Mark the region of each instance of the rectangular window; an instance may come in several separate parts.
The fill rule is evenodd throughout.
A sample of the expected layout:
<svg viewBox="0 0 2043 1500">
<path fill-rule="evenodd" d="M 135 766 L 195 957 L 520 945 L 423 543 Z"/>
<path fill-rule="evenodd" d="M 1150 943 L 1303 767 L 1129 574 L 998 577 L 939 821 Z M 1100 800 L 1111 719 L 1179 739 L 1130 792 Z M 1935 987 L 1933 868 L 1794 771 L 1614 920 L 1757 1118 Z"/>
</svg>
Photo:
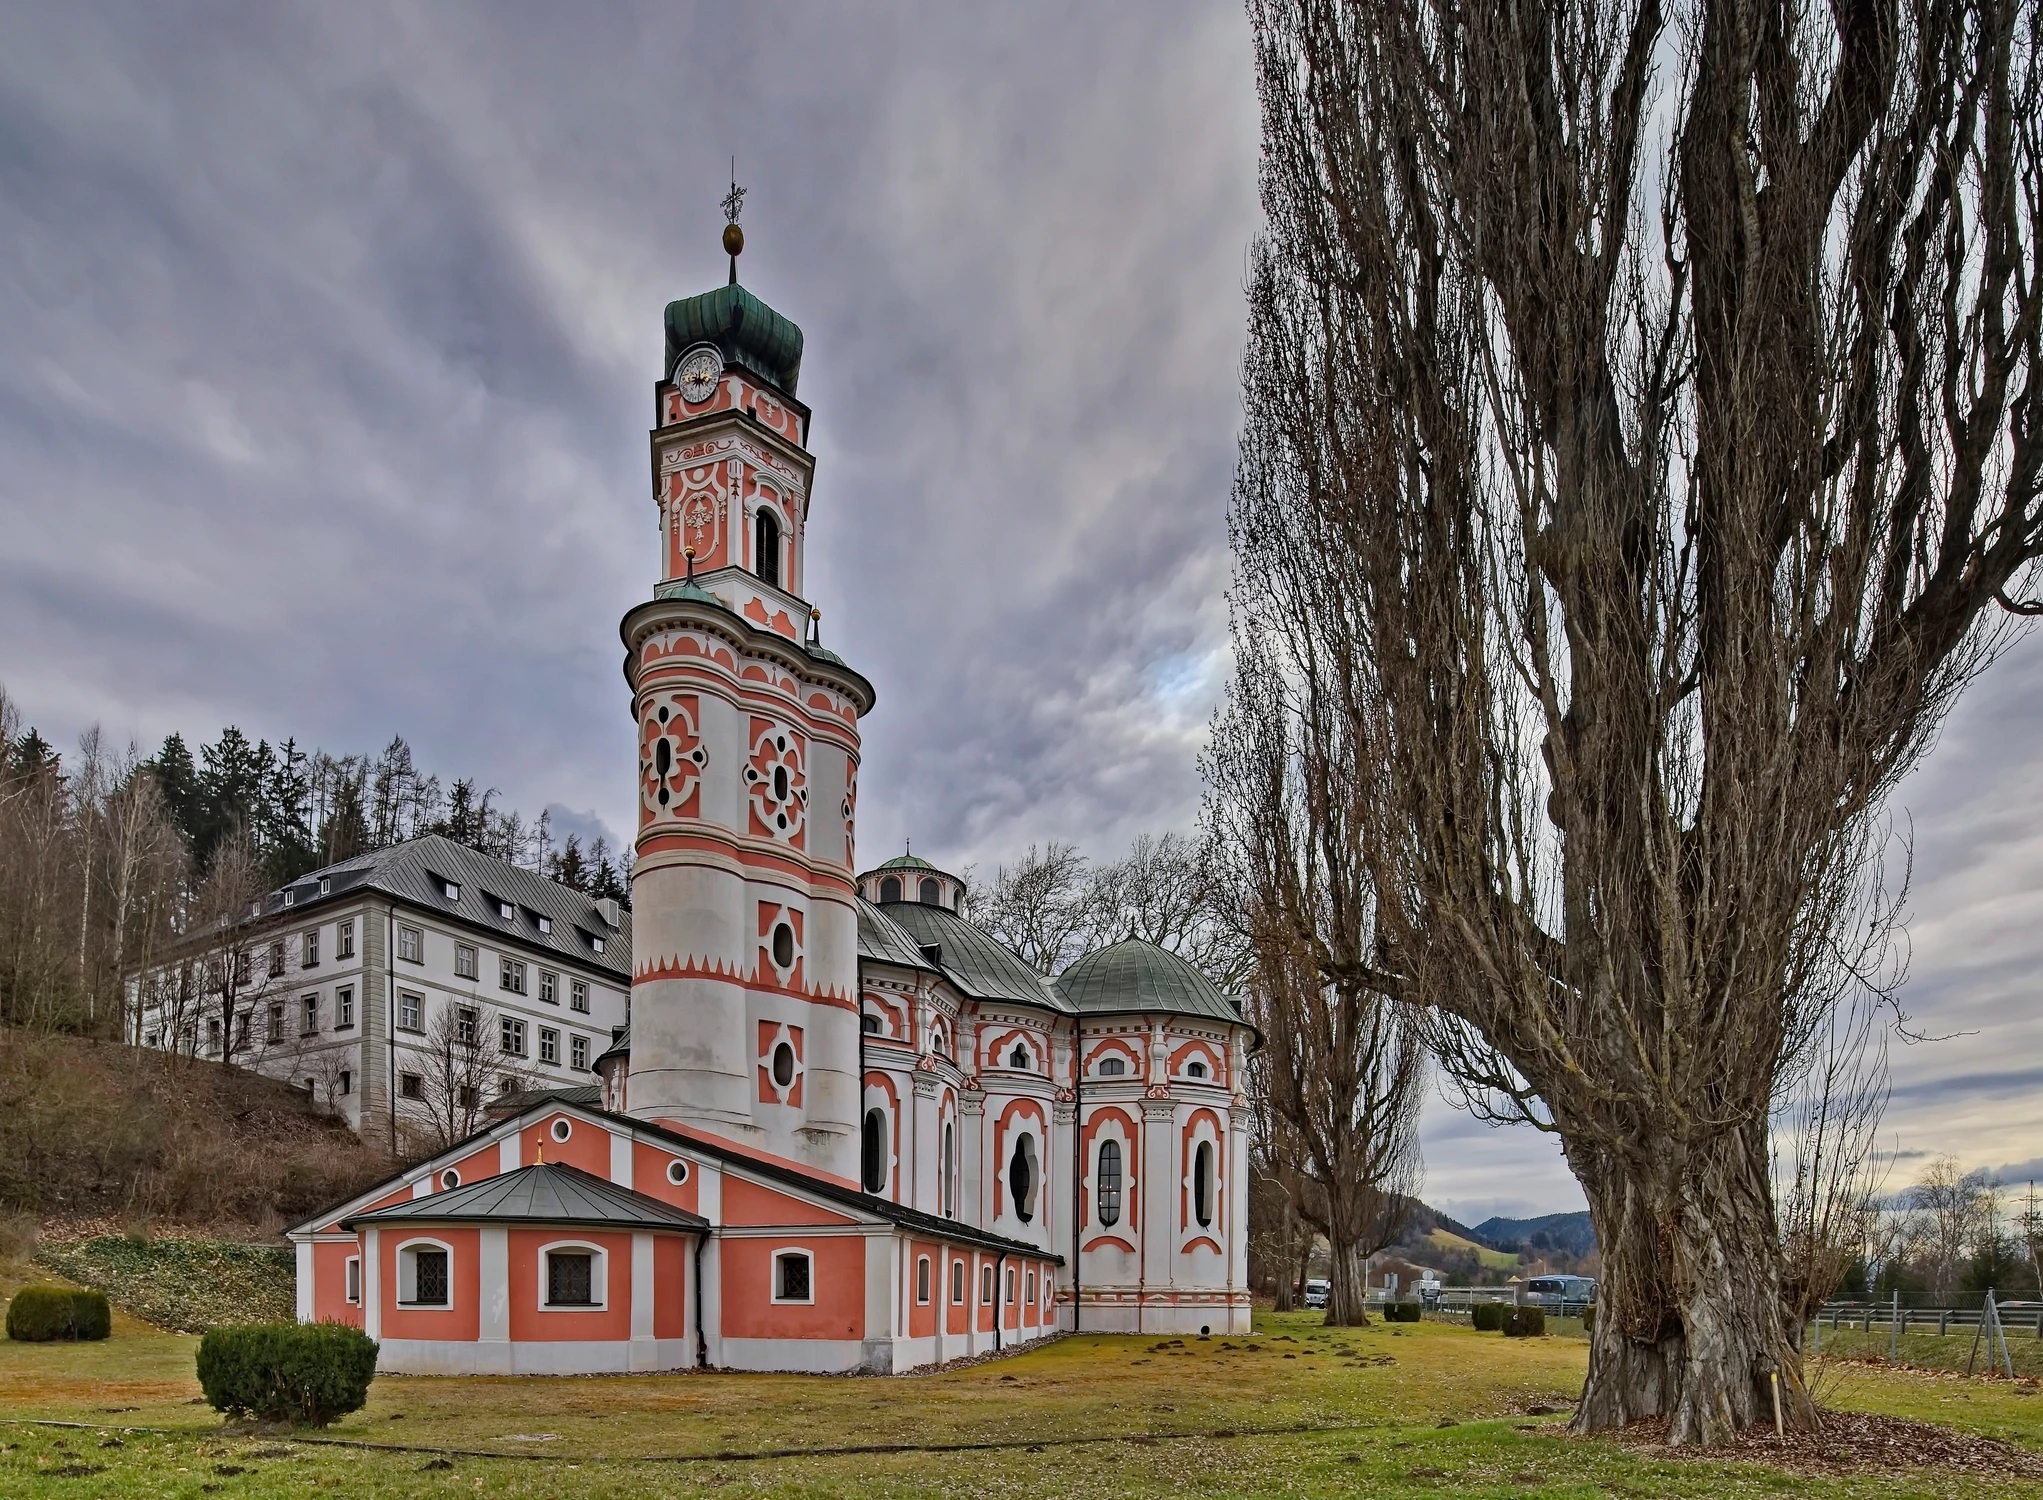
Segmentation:
<svg viewBox="0 0 2043 1500">
<path fill-rule="evenodd" d="M 207 1022 L 208 1048 L 211 1053 L 218 1054 L 221 1049 L 221 1022 L 216 1018 L 209 1018 Z"/>
<path fill-rule="evenodd" d="M 1029 1271 L 1026 1277 L 1026 1285 L 1025 1300 L 1032 1303 L 1035 1299 L 1036 1275 L 1035 1271 Z"/>
<path fill-rule="evenodd" d="M 343 1096 L 351 1096 L 352 1088 L 352 1070 L 343 1070 L 339 1075 L 339 1093 Z"/>
<path fill-rule="evenodd" d="M 994 1267 L 990 1264 L 982 1266 L 980 1283 L 980 1301 L 982 1305 L 991 1304 L 993 1300 L 994 1290 Z"/>
<path fill-rule="evenodd" d="M 314 928 L 303 934 L 303 951 L 302 966 L 308 968 L 317 966 L 319 962 L 319 929 Z"/>
<path fill-rule="evenodd" d="M 337 959 L 353 958 L 355 951 L 355 925 L 352 919 L 337 923 L 335 953 Z"/>
<path fill-rule="evenodd" d="M 449 1300 L 448 1253 L 438 1249 L 421 1249 L 414 1252 L 414 1303 L 426 1306 L 446 1306 Z"/>
<path fill-rule="evenodd" d="M 523 1057 L 526 1051 L 526 1023 L 520 1019 L 505 1017 L 500 1020 L 500 1050 L 509 1055 Z"/>
<path fill-rule="evenodd" d="M 361 1263 L 359 1257 L 348 1257 L 345 1262 L 346 1301 L 351 1304 L 359 1304 L 361 1300 Z"/>
<path fill-rule="evenodd" d="M 589 1013 L 589 987 L 586 981 L 575 979 L 570 984 L 570 1008 L 576 1012 Z"/>
<path fill-rule="evenodd" d="M 318 1016 L 319 996 L 315 993 L 301 996 L 301 1035 L 315 1035 L 318 1031 Z"/>
<path fill-rule="evenodd" d="M 538 1033 L 539 1061 L 546 1064 L 559 1064 L 559 1034 L 557 1030 L 546 1028 L 540 1028 Z"/>
<path fill-rule="evenodd" d="M 928 1304 L 931 1299 L 931 1262 L 929 1256 L 918 1257 L 916 1280 L 916 1300 L 918 1304 Z"/>
<path fill-rule="evenodd" d="M 416 927 L 400 926 L 397 931 L 397 955 L 399 959 L 415 963 L 422 962 L 422 931 Z"/>
<path fill-rule="evenodd" d="M 269 1012 L 267 1040 L 273 1043 L 281 1043 L 284 1038 L 285 1022 L 284 1018 L 285 1006 L 281 1001 L 270 1004 Z M 214 1027 L 214 1034 L 217 1042 L 217 1023 L 212 1023 Z"/>
<path fill-rule="evenodd" d="M 415 1100 L 423 1098 L 423 1082 L 420 1074 L 407 1072 L 400 1075 L 400 1092 L 402 1097 Z"/>
<path fill-rule="evenodd" d="M 275 977 L 283 975 L 286 969 L 285 943 L 280 939 L 272 943 L 269 951 L 268 972 L 270 976 Z"/>
<path fill-rule="evenodd" d="M 354 1024 L 354 992 L 351 986 L 338 987 L 336 992 L 335 1021 L 335 1030 L 351 1029 Z"/>
<path fill-rule="evenodd" d="M 586 1071 L 590 1068 L 589 1039 L 585 1036 L 576 1035 L 571 1038 L 570 1051 L 570 1067 L 577 1071 Z"/>
<path fill-rule="evenodd" d="M 423 1030 L 423 996 L 408 992 L 400 992 L 399 999 L 398 1028 L 402 1030 L 417 1032 Z"/>
<path fill-rule="evenodd" d="M 506 991 L 522 995 L 527 990 L 526 963 L 507 957 L 500 959 L 500 988 Z"/>
<path fill-rule="evenodd" d="M 558 974 L 554 971 L 542 969 L 539 973 L 538 999 L 543 1003 L 558 1004 Z"/>
<path fill-rule="evenodd" d="M 457 977 L 473 980 L 477 977 L 477 952 L 473 946 L 457 943 L 455 951 L 455 970 Z"/>
<path fill-rule="evenodd" d="M 477 1029 L 478 1013 L 474 1008 L 464 1007 L 457 1007 L 455 1013 L 457 1042 L 464 1045 L 473 1045 L 477 1039 Z"/>
<path fill-rule="evenodd" d="M 251 954 L 245 949 L 236 953 L 233 966 L 235 986 L 245 988 L 251 981 Z"/>
<path fill-rule="evenodd" d="M 594 1254 L 586 1251 L 556 1252 L 548 1253 L 548 1306 L 594 1306 L 593 1285 Z"/>
<path fill-rule="evenodd" d="M 965 1296 L 965 1261 L 957 1260 L 952 1262 L 951 1285 L 951 1301 L 953 1305 L 963 1305 Z"/>
<path fill-rule="evenodd" d="M 479 1105 L 479 1090 L 475 1085 L 466 1084 L 456 1087 L 456 1106 L 467 1111 L 475 1108 Z"/>
<path fill-rule="evenodd" d="M 804 1252 L 791 1251 L 778 1254 L 775 1258 L 775 1300 L 790 1302 L 812 1302 L 811 1271 L 810 1257 Z"/>
<path fill-rule="evenodd" d="M 1013 1304 L 1016 1299 L 1016 1289 L 1017 1273 L 1015 1269 L 1009 1268 L 1006 1272 L 1005 1278 L 1004 1299 L 1007 1304 Z"/>
</svg>

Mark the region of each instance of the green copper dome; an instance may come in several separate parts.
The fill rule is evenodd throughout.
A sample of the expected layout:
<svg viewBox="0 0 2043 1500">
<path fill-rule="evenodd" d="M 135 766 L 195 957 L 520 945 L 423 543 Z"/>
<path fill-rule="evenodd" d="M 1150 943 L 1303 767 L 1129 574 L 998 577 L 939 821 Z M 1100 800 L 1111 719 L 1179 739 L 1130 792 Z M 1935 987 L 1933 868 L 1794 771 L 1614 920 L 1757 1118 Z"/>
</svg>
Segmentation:
<svg viewBox="0 0 2043 1500">
<path fill-rule="evenodd" d="M 1159 1012 L 1193 1015 L 1236 1024 L 1244 1023 L 1239 1008 L 1190 962 L 1148 941 L 1130 938 L 1087 954 L 1062 971 L 1054 983 L 1080 1014 Z"/>
<path fill-rule="evenodd" d="M 906 854 L 885 860 L 878 869 L 910 869 L 935 871 L 937 867 L 918 857 Z"/>
<path fill-rule="evenodd" d="M 687 349 L 701 343 L 715 344 L 728 364 L 735 364 L 767 380 L 792 398 L 796 393 L 803 346 L 802 330 L 735 282 L 697 296 L 671 302 L 666 309 L 666 372 L 671 375 L 675 360 Z"/>
</svg>

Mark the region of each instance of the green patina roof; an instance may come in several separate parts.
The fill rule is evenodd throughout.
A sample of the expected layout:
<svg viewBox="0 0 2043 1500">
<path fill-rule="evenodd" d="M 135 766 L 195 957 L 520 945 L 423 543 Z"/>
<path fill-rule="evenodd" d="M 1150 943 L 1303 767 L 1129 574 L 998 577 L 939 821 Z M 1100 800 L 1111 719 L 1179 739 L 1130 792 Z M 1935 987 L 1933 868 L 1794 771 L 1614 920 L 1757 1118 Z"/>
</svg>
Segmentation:
<svg viewBox="0 0 2043 1500">
<path fill-rule="evenodd" d="M 919 947 L 932 944 L 937 950 L 936 964 L 966 995 L 983 1000 L 1013 1000 L 1068 1014 L 1072 1011 L 1071 1002 L 1016 954 L 958 914 L 939 906 L 907 901 L 883 905 L 879 910 L 912 937 Z"/>
<path fill-rule="evenodd" d="M 1191 963 L 1151 942 L 1130 938 L 1084 956 L 1061 972 L 1055 982 L 1065 997 L 1081 1014 L 1155 1011 L 1200 1016 L 1236 1024 L 1244 1023 L 1238 1008 Z"/>
<path fill-rule="evenodd" d="M 792 398 L 796 393 L 804 339 L 799 327 L 763 303 L 743 287 L 734 283 L 697 296 L 671 302 L 666 309 L 666 368 L 670 375 L 676 358 L 689 347 L 706 342 L 717 346 L 727 363 L 737 364 L 768 380 Z"/>
<path fill-rule="evenodd" d="M 918 857 L 905 854 L 882 862 L 877 868 L 882 869 L 911 869 L 936 871 L 937 867 Z"/>
</svg>

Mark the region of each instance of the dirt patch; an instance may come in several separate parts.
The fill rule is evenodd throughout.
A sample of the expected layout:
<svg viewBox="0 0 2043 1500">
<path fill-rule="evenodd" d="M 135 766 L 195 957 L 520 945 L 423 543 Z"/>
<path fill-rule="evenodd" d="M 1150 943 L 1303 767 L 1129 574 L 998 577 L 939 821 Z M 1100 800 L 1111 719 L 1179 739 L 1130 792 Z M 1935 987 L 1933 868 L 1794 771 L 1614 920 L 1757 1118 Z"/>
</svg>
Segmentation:
<svg viewBox="0 0 2043 1500">
<path fill-rule="evenodd" d="M 2001 1479 L 2016 1478 L 2043 1479 L 2043 1457 L 1999 1440 L 1906 1419 L 1825 1409 L 1819 1430 L 1777 1437 L 1769 1428 L 1753 1427 L 1728 1444 L 1712 1447 L 1667 1448 L 1665 1418 L 1635 1422 L 1617 1433 L 1599 1434 L 1594 1440 L 1608 1440 L 1633 1450 L 1655 1449 L 1660 1458 L 1713 1460 L 1732 1459 L 1761 1463 L 1796 1474 L 1819 1477 L 1874 1473 L 1919 1473 Z"/>
</svg>

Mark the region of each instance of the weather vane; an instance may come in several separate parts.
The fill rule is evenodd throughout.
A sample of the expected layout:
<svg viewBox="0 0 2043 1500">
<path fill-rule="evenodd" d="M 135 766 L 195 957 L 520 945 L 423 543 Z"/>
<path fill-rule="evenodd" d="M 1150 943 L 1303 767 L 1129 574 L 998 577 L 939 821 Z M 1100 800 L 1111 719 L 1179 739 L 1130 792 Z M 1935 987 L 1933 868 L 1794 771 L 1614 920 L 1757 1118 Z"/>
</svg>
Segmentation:
<svg viewBox="0 0 2043 1500">
<path fill-rule="evenodd" d="M 727 222 L 722 238 L 723 245 L 730 257 L 729 283 L 733 285 L 737 283 L 737 257 L 743 249 L 744 237 L 739 221 L 746 189 L 737 184 L 735 178 L 735 157 L 733 157 L 731 187 L 721 203 Z"/>
</svg>

